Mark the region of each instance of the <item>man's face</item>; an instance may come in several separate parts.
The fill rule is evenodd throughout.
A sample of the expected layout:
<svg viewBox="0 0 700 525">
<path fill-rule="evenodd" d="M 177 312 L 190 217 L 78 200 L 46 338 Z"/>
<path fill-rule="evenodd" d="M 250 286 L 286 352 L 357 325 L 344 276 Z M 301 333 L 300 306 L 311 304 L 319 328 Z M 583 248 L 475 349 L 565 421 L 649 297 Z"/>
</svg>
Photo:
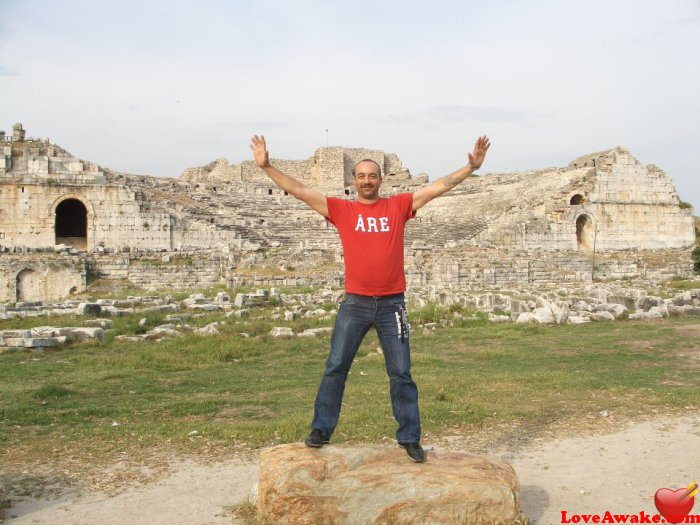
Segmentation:
<svg viewBox="0 0 700 525">
<path fill-rule="evenodd" d="M 364 199 L 371 200 L 378 198 L 379 190 L 383 179 L 379 176 L 379 171 L 376 164 L 370 161 L 364 161 L 355 166 L 354 185 L 357 192 L 358 196 Z"/>
</svg>

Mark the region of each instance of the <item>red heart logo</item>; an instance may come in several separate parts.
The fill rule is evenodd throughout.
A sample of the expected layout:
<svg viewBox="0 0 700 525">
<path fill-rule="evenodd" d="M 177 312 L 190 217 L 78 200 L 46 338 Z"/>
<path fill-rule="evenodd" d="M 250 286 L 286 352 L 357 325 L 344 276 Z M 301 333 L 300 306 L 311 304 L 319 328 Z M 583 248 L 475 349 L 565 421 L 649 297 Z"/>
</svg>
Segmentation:
<svg viewBox="0 0 700 525">
<path fill-rule="evenodd" d="M 685 489 L 672 490 L 667 488 L 661 488 L 655 493 L 654 500 L 655 505 L 660 514 L 670 523 L 681 523 L 691 510 L 694 504 L 694 497 L 688 497 L 688 491 Z"/>
</svg>

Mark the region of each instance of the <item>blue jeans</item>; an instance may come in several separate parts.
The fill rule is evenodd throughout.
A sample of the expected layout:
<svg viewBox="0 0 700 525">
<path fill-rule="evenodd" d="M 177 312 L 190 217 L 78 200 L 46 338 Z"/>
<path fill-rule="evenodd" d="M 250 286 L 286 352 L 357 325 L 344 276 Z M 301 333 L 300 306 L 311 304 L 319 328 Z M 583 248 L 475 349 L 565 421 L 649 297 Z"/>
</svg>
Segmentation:
<svg viewBox="0 0 700 525">
<path fill-rule="evenodd" d="M 331 340 L 331 347 L 324 374 L 320 384 L 314 408 L 314 418 L 310 428 L 320 430 L 324 437 L 330 438 L 338 422 L 346 379 L 357 351 L 364 337 L 373 325 L 376 329 L 384 355 L 386 368 L 390 381 L 390 393 L 394 418 L 399 425 L 396 435 L 399 442 L 419 442 L 421 432 L 418 405 L 418 392 L 410 372 L 410 357 L 408 323 L 403 294 L 377 297 L 348 294 L 340 305 Z"/>
</svg>

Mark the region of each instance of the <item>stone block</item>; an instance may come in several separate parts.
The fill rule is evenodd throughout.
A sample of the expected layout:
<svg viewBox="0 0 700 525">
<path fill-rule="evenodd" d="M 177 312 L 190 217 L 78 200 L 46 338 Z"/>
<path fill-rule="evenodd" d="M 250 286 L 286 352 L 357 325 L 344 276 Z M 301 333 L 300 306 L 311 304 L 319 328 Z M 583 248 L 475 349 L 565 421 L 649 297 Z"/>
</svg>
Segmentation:
<svg viewBox="0 0 700 525">
<path fill-rule="evenodd" d="M 214 300 L 217 303 L 227 303 L 231 302 L 231 299 L 229 294 L 225 292 L 218 292 Z"/>
<path fill-rule="evenodd" d="M 217 328 L 218 323 L 214 322 L 207 325 L 201 328 L 194 330 L 194 333 L 201 335 L 214 335 L 219 334 L 219 330 Z"/>
<path fill-rule="evenodd" d="M 519 516 L 520 489 L 517 477 L 511 466 L 504 462 L 456 452 L 428 453 L 427 462 L 419 465 L 411 462 L 399 447 L 377 446 L 347 447 L 330 446 L 319 449 L 310 449 L 301 444 L 275 446 L 261 452 L 258 491 L 258 511 L 263 518 L 280 525 L 295 524 L 330 523 L 349 525 L 365 525 L 375 523 L 414 523 L 449 524 L 465 522 L 509 523 Z"/>
<path fill-rule="evenodd" d="M 689 305 L 693 304 L 693 296 L 690 291 L 687 291 L 677 295 L 673 299 L 673 305 L 680 306 Z"/>
<path fill-rule="evenodd" d="M 195 304 L 190 307 L 190 308 L 196 310 L 206 311 L 208 312 L 217 311 L 221 309 L 221 305 L 211 304 Z"/>
<path fill-rule="evenodd" d="M 647 311 L 654 307 L 658 307 L 664 304 L 664 300 L 660 297 L 648 296 L 641 301 L 639 305 L 641 309 Z"/>
<path fill-rule="evenodd" d="M 331 334 L 334 328 L 331 327 L 321 327 L 317 328 L 306 329 L 297 335 L 302 337 L 309 336 L 314 336 L 326 334 Z"/>
<path fill-rule="evenodd" d="M 182 335 L 181 333 L 176 330 L 163 327 L 157 327 L 143 335 L 145 339 L 151 340 L 155 340 L 167 337 L 178 337 Z"/>
<path fill-rule="evenodd" d="M 238 310 L 233 310 L 229 312 L 226 313 L 226 317 L 232 317 L 245 318 L 250 316 L 250 310 L 248 309 L 242 309 Z"/>
<path fill-rule="evenodd" d="M 13 339 L 17 338 L 21 339 L 27 337 L 32 337 L 31 330 L 23 330 L 4 330 L 0 331 L 0 337 L 7 339 Z"/>
<path fill-rule="evenodd" d="M 120 335 L 115 337 L 115 341 L 124 342 L 141 342 L 144 338 L 145 337 L 134 335 Z"/>
<path fill-rule="evenodd" d="M 582 300 L 578 300 L 574 304 L 573 303 L 571 308 L 576 311 L 590 311 L 591 307 L 588 303 Z"/>
<path fill-rule="evenodd" d="M 100 341 L 104 339 L 104 330 L 100 327 L 77 327 L 68 329 L 68 333 L 62 334 L 63 335 L 67 335 L 71 340 L 76 341 L 81 341 L 89 339 L 96 339 Z"/>
<path fill-rule="evenodd" d="M 641 312 L 637 312 L 629 315 L 629 320 L 647 320 L 662 319 L 663 317 L 660 311 L 656 310 L 657 311 Z"/>
<path fill-rule="evenodd" d="M 7 347 L 14 347 L 19 348 L 24 347 L 24 344 L 25 338 L 4 337 L 2 338 L 3 342 L 3 345 Z"/>
<path fill-rule="evenodd" d="M 61 329 L 49 326 L 39 326 L 31 329 L 30 331 L 32 337 L 53 337 L 61 335 Z"/>
<path fill-rule="evenodd" d="M 113 321 L 108 319 L 89 319 L 84 321 L 84 326 L 89 327 L 100 327 L 104 329 L 112 328 L 113 324 Z"/>
<path fill-rule="evenodd" d="M 80 303 L 77 308 L 77 314 L 80 315 L 96 316 L 100 314 L 102 310 L 101 305 L 96 303 Z"/>
<path fill-rule="evenodd" d="M 294 333 L 291 328 L 287 327 L 273 327 L 269 333 L 270 336 L 275 337 L 287 337 L 294 336 Z"/>
<path fill-rule="evenodd" d="M 27 338 L 23 339 L 25 348 L 48 348 L 57 346 L 60 344 L 58 339 L 53 337 L 47 337 L 41 338 L 35 337 L 37 338 Z"/>
<path fill-rule="evenodd" d="M 532 322 L 535 322 L 535 316 L 533 312 L 524 312 L 519 314 L 515 321 L 516 323 L 520 324 Z"/>
<path fill-rule="evenodd" d="M 637 299 L 634 297 L 616 294 L 608 296 L 607 302 L 624 306 L 627 310 L 632 310 L 636 309 L 637 305 Z"/>
<path fill-rule="evenodd" d="M 120 308 L 113 306 L 103 306 L 102 311 L 106 314 L 119 317 L 126 316 L 134 312 L 134 308 Z"/>
</svg>

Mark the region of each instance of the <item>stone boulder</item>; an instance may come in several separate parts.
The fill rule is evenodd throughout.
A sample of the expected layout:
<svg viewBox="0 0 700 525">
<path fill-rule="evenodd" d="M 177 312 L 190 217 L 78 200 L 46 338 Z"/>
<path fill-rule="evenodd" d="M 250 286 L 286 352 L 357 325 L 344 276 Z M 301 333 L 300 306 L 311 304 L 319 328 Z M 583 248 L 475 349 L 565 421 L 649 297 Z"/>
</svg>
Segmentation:
<svg viewBox="0 0 700 525">
<path fill-rule="evenodd" d="M 96 303 L 79 303 L 77 310 L 77 315 L 91 316 L 95 316 L 100 314 L 102 310 L 101 305 Z"/>
<path fill-rule="evenodd" d="M 295 335 L 291 328 L 287 327 L 273 327 L 269 333 L 270 336 L 275 337 L 291 337 Z"/>
<path fill-rule="evenodd" d="M 456 452 L 429 452 L 425 464 L 412 463 L 400 447 L 378 446 L 347 447 L 343 446 L 327 446 L 320 449 L 310 449 L 301 444 L 288 444 L 261 451 L 257 504 L 260 516 L 276 524 L 306 524 L 327 523 L 351 525 L 394 523 L 415 523 L 446 524 L 459 523 L 468 519 L 470 523 L 511 523 L 520 515 L 519 500 L 519 482 L 511 466 L 504 462 Z"/>
</svg>

